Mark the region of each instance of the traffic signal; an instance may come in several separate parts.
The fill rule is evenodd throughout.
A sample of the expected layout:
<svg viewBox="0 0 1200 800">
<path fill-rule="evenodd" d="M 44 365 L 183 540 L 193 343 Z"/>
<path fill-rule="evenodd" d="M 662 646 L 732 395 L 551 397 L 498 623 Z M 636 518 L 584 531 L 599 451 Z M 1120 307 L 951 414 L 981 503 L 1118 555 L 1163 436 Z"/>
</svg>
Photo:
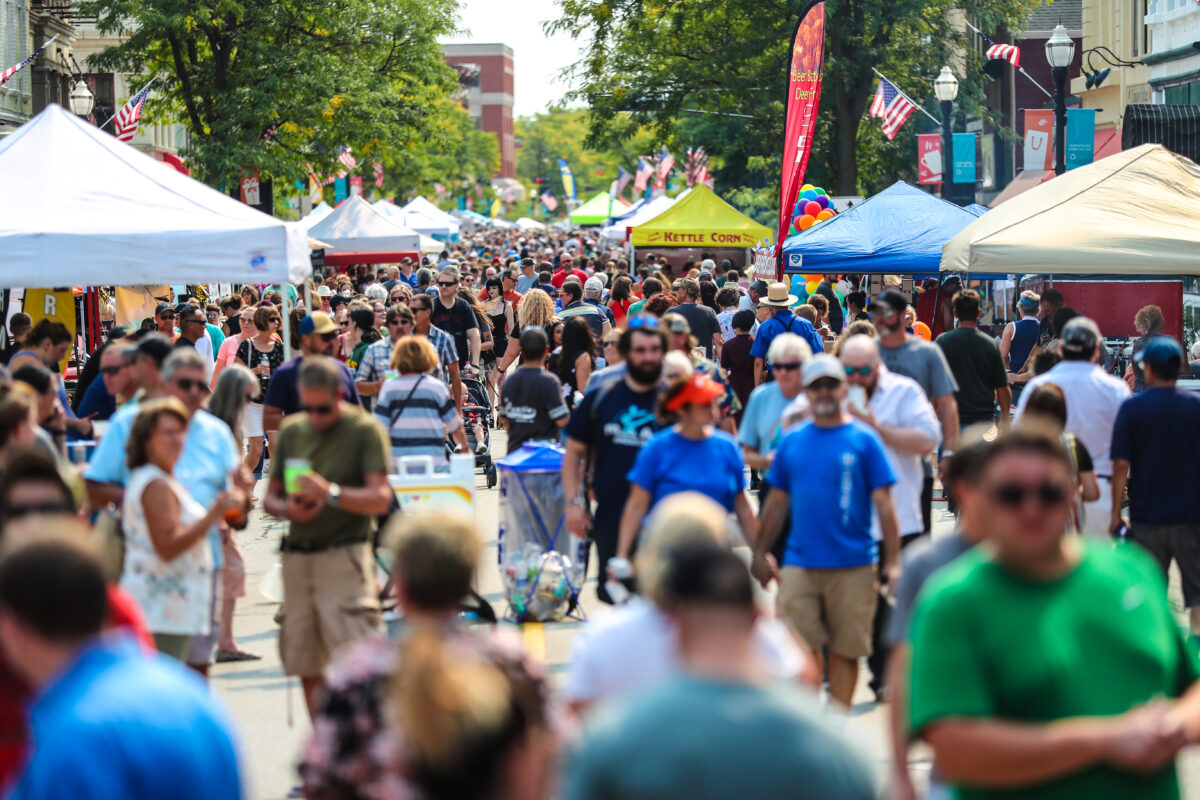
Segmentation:
<svg viewBox="0 0 1200 800">
<path fill-rule="evenodd" d="M 535 177 L 533 181 L 536 185 L 540 185 L 545 184 L 549 182 L 546 177 Z"/>
</svg>

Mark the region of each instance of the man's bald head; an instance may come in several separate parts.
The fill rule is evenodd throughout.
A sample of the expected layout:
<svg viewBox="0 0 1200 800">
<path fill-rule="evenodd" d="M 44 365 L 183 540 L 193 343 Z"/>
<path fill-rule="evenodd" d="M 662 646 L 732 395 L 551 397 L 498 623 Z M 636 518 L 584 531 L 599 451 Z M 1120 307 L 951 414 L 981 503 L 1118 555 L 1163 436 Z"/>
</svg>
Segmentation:
<svg viewBox="0 0 1200 800">
<path fill-rule="evenodd" d="M 849 337 L 841 344 L 840 357 L 844 364 L 851 366 L 870 366 L 877 362 L 880 356 L 877 341 L 873 338 L 864 334 L 857 334 Z"/>
</svg>

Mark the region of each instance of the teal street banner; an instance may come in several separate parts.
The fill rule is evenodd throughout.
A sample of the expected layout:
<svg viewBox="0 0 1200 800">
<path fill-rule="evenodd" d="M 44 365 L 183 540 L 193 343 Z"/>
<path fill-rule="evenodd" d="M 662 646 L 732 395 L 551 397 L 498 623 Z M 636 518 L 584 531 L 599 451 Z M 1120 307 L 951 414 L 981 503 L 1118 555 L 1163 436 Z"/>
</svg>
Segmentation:
<svg viewBox="0 0 1200 800">
<path fill-rule="evenodd" d="M 952 137 L 952 147 L 953 183 L 957 184 L 968 183 L 974 184 L 976 180 L 976 146 L 974 133 L 954 133 Z"/>
<path fill-rule="evenodd" d="M 1065 140 L 1065 165 L 1068 170 L 1089 164 L 1094 161 L 1095 147 L 1095 109 L 1073 108 L 1067 110 L 1067 120 Z"/>
</svg>

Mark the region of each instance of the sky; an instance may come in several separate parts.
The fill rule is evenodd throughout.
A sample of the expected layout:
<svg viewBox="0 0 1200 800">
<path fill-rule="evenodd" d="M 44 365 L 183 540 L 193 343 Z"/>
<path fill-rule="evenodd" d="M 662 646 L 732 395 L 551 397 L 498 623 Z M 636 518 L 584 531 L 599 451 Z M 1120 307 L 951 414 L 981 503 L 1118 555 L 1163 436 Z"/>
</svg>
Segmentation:
<svg viewBox="0 0 1200 800">
<path fill-rule="evenodd" d="M 502 2 L 498 0 L 459 0 L 461 26 L 467 34 L 441 40 L 447 43 L 477 42 L 482 43 L 501 42 L 512 48 L 514 56 L 514 116 L 528 116 L 543 110 L 562 97 L 569 87 L 555 77 L 560 70 L 579 59 L 580 49 L 576 42 L 564 33 L 549 37 L 542 32 L 542 22 L 559 17 L 555 0 L 519 0 L 515 2 Z"/>
</svg>

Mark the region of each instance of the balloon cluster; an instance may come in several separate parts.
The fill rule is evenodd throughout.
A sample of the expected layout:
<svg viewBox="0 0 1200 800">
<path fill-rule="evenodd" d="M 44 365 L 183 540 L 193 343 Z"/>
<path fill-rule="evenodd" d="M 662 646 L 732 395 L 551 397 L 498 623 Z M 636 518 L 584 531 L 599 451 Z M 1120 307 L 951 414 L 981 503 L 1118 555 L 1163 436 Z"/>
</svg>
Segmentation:
<svg viewBox="0 0 1200 800">
<path fill-rule="evenodd" d="M 833 202 L 824 189 L 806 183 L 802 187 L 793 211 L 792 226 L 789 236 L 808 229 L 835 216 L 836 212 Z"/>
</svg>

